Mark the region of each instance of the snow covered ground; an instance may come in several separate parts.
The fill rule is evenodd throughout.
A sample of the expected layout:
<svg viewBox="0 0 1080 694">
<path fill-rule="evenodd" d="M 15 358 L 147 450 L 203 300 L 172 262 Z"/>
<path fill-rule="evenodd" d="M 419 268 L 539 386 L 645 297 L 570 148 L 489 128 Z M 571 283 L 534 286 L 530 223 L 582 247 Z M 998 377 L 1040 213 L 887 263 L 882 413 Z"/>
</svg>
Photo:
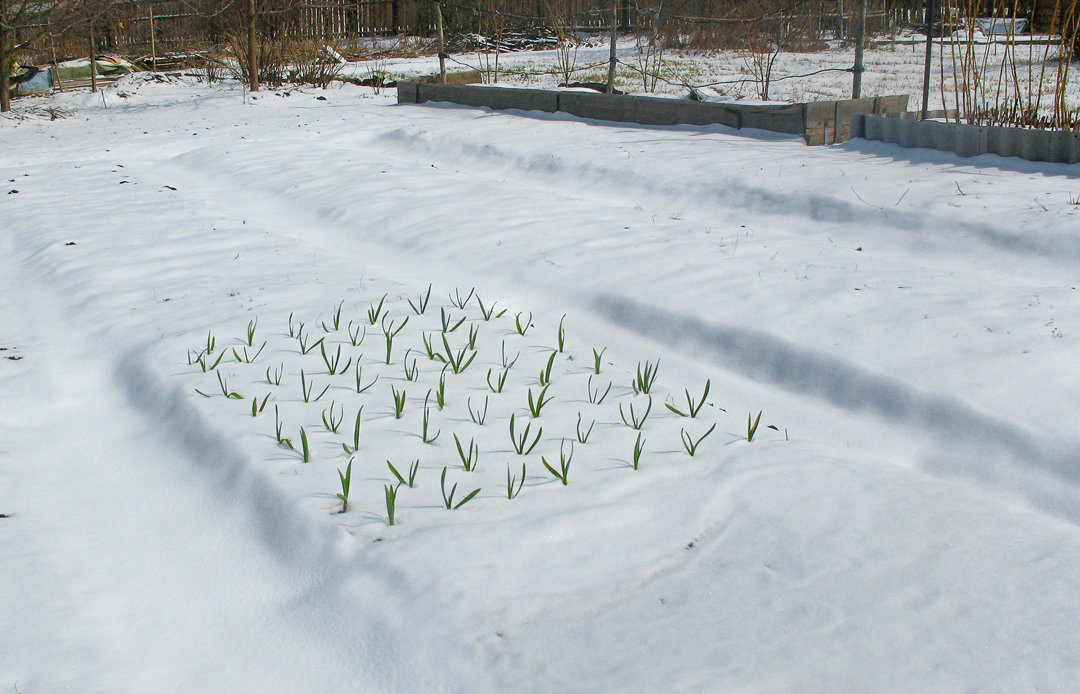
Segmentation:
<svg viewBox="0 0 1080 694">
<path fill-rule="evenodd" d="M 0 690 L 26 692 L 249 692 L 1068 691 L 1080 670 L 1080 530 L 1079 187 L 1075 168 L 987 156 L 973 159 L 865 142 L 809 149 L 797 138 L 717 127 L 660 128 L 587 122 L 559 115 L 394 104 L 393 94 L 352 87 L 244 94 L 238 86 L 129 76 L 100 95 L 72 93 L 16 103 L 26 118 L 0 120 L 0 348 Z M 387 524 L 388 459 L 402 475 L 418 460 L 414 487 L 398 486 L 394 526 Z M 425 348 L 468 359 L 474 329 L 475 361 L 456 375 Z M 535 419 L 528 410 L 550 361 L 549 401 Z M 631 384 L 644 366 L 659 367 L 650 395 L 635 394 Z M 339 473 L 353 460 L 348 512 L 341 513 Z M 518 437 L 528 424 L 531 453 L 518 455 L 508 427 L 513 416 Z M 51 122 L 26 110 L 49 104 L 72 115 Z M 547 471 L 571 451 L 566 486 Z M 672 412 L 700 399 L 709 391 L 694 419 Z M 507 476 L 519 479 L 527 474 L 517 498 L 507 499 Z M 750 442 L 746 419 L 762 412 Z M 649 413 L 639 432 L 623 423 Z M 431 284 L 424 314 L 412 310 Z M 387 365 L 385 331 L 396 331 Z"/>
<path fill-rule="evenodd" d="M 661 56 L 651 55 L 630 34 L 618 38 L 616 87 L 629 93 L 686 97 L 690 85 L 704 98 L 756 102 L 766 90 L 770 101 L 802 102 L 851 98 L 854 45 L 832 40 L 830 49 L 808 52 L 781 52 L 776 54 L 768 89 L 754 77 L 754 58 L 746 50 L 665 50 Z M 976 33 L 968 47 L 966 34 L 958 31 L 952 38 L 935 40 L 931 63 L 931 90 L 927 100 L 930 109 L 954 108 L 965 101 L 965 89 L 972 92 L 966 101 L 1011 106 L 1018 89 L 1025 104 L 1037 103 L 1033 95 L 1043 93 L 1039 103 L 1044 112 L 1053 108 L 1057 49 L 1051 37 L 1040 35 L 992 38 Z M 455 54 L 447 62 L 447 72 L 477 71 L 485 83 L 550 89 L 566 81 L 559 65 L 572 69 L 571 81 L 606 82 L 610 44 L 594 37 L 576 49 L 503 53 L 498 57 L 481 54 Z M 912 110 L 921 107 L 926 36 L 906 32 L 890 38 L 882 37 L 865 54 L 861 96 L 910 94 Z M 362 79 L 378 74 L 395 79 L 437 74 L 440 68 L 436 57 L 374 59 L 346 65 L 342 73 Z M 1066 78 L 1065 103 L 1073 110 L 1080 108 L 1080 84 Z M 396 45 L 372 41 L 370 52 L 393 51 Z"/>
</svg>

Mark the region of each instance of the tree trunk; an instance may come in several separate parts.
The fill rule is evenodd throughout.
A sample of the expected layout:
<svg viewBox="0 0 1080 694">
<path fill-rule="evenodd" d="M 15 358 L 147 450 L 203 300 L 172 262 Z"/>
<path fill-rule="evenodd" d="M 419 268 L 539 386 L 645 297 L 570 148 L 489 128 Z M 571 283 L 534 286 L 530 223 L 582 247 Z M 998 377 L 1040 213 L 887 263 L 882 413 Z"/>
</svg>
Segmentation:
<svg viewBox="0 0 1080 694">
<path fill-rule="evenodd" d="M 91 89 L 92 93 L 97 93 L 96 57 L 96 52 L 94 34 L 92 22 L 91 23 L 89 33 L 89 59 L 90 67 Z"/>
<path fill-rule="evenodd" d="M 8 48 L 12 38 L 12 31 L 7 28 L 6 21 L 8 8 L 6 0 L 0 0 L 0 112 L 7 112 L 11 109 L 9 89 L 10 85 L 9 59 L 13 51 Z"/>
<path fill-rule="evenodd" d="M 0 112 L 7 112 L 11 111 L 10 95 L 9 91 L 10 87 L 9 56 L 9 36 L 11 32 L 3 27 L 2 23 L 0 23 Z M 0 3 L 0 12 L 5 8 Z"/>
<path fill-rule="evenodd" d="M 257 15 L 256 11 L 255 0 L 248 0 L 247 23 L 248 34 L 247 38 L 249 81 L 249 88 L 251 92 L 259 92 L 258 59 L 258 44 L 256 32 L 256 23 Z"/>
<path fill-rule="evenodd" d="M 5 64 L 4 70 L 0 70 L 0 112 L 9 112 L 11 108 L 9 89 L 10 89 L 10 78 L 6 66 L 6 59 L 3 61 Z"/>
</svg>

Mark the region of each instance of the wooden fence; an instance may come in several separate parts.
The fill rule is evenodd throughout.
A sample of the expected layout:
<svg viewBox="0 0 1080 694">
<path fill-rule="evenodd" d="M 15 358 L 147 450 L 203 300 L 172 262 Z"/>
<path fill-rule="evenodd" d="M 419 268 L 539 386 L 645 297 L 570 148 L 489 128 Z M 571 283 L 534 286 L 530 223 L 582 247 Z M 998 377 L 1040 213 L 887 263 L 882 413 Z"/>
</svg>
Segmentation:
<svg viewBox="0 0 1080 694">
<path fill-rule="evenodd" d="M 435 31 L 435 0 L 309 0 L 292 3 L 288 10 L 265 13 L 260 31 L 269 36 L 280 33 L 297 38 L 348 39 L 356 37 L 401 34 L 432 36 Z M 222 3 L 199 0 L 119 0 L 113 4 L 99 31 L 105 49 L 121 51 L 139 46 L 149 46 L 152 38 L 162 47 L 220 42 L 226 34 L 239 33 L 243 12 L 236 6 L 229 12 L 221 11 Z M 447 31 L 493 33 L 501 28 L 557 24 L 580 31 L 605 31 L 610 27 L 613 4 L 608 0 L 442 0 Z M 710 16 L 691 18 L 660 13 L 661 22 L 648 3 L 619 0 L 617 21 L 623 31 L 658 29 L 669 40 L 680 42 L 701 33 L 705 44 L 724 45 L 745 40 L 745 26 L 719 23 Z M 852 31 L 853 12 L 839 14 L 836 9 L 846 5 L 828 0 L 812 0 L 798 12 L 777 16 L 768 15 L 757 29 L 775 34 L 773 23 L 803 25 L 812 37 L 849 35 Z M 866 25 L 870 33 L 885 32 L 898 18 L 886 9 L 886 0 L 871 0 Z M 719 18 L 728 11 L 718 5 L 709 5 Z"/>
<path fill-rule="evenodd" d="M 321 0 L 320 4 L 300 5 L 285 13 L 267 15 L 260 30 L 270 34 L 283 33 L 290 36 L 306 38 L 349 38 L 405 32 L 425 34 L 432 29 L 433 21 L 427 21 L 420 9 L 427 4 L 416 0 Z M 228 15 L 192 11 L 190 3 L 179 0 L 154 0 L 139 2 L 127 2 L 116 5 L 106 20 L 103 39 L 104 47 L 119 50 L 134 46 L 150 46 L 152 36 L 156 44 L 163 47 L 216 42 L 231 32 L 239 32 L 242 19 L 238 14 Z"/>
</svg>

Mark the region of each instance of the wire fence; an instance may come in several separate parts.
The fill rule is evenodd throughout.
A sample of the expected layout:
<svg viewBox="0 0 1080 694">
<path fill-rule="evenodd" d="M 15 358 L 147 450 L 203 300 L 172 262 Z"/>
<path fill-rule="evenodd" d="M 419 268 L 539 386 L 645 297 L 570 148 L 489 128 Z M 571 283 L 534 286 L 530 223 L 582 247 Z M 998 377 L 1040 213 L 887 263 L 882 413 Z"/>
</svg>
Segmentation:
<svg viewBox="0 0 1080 694">
<path fill-rule="evenodd" d="M 663 73 L 643 68 L 639 65 L 616 58 L 616 64 L 644 78 L 690 91 L 729 85 L 745 85 L 754 83 L 756 78 L 750 75 L 734 79 L 699 82 L 675 79 Z M 587 74 L 610 66 L 610 59 L 584 65 L 544 70 L 536 70 L 512 66 L 502 68 L 502 74 L 517 77 L 562 76 Z M 824 68 L 803 73 L 782 75 L 770 78 L 772 83 L 805 78 L 832 73 L 851 74 L 855 68 Z M 445 59 L 474 73 L 488 74 L 492 71 L 490 66 L 477 63 L 471 63 L 457 56 L 446 54 Z"/>
</svg>

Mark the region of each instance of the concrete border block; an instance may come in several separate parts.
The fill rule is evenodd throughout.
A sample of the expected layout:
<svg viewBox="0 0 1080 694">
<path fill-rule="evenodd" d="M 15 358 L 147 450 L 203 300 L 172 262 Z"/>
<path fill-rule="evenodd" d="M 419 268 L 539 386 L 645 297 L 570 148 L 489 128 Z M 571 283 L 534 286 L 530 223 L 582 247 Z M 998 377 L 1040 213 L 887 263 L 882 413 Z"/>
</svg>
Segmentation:
<svg viewBox="0 0 1080 694">
<path fill-rule="evenodd" d="M 860 115 L 852 118 L 852 129 L 865 139 L 887 142 L 907 148 L 926 148 L 952 152 L 963 157 L 971 157 L 986 153 L 1017 157 L 1030 161 L 1074 164 L 1080 162 L 1080 132 L 1068 131 L 1052 131 L 993 126 L 980 126 L 932 121 L 922 121 L 871 115 Z"/>
<path fill-rule="evenodd" d="M 419 103 L 418 93 L 419 84 L 415 82 L 405 81 L 397 81 L 397 103 Z"/>
<path fill-rule="evenodd" d="M 1053 133 L 1052 153 L 1050 161 L 1070 164 L 1080 162 L 1080 132 L 1072 131 L 1057 131 Z"/>
<path fill-rule="evenodd" d="M 918 148 L 922 147 L 927 148 L 931 146 L 929 142 L 925 141 L 920 138 L 920 131 L 916 123 L 922 123 L 917 121 L 897 121 L 896 124 L 889 123 L 896 132 L 897 140 L 898 144 L 906 148 Z"/>
<path fill-rule="evenodd" d="M 859 138 L 865 138 L 866 118 L 866 114 L 857 114 L 852 117 L 850 136 L 852 139 Z"/>
<path fill-rule="evenodd" d="M 567 91 L 560 94 L 559 107 L 561 111 L 580 117 L 621 122 L 627 120 L 627 109 L 622 97 L 618 95 L 605 95 L 593 92 L 577 91 Z"/>
<path fill-rule="evenodd" d="M 551 91 L 468 85 L 453 85 L 433 83 L 423 83 L 418 85 L 417 104 L 429 101 L 440 102 L 447 102 L 476 107 L 487 107 L 498 110 L 514 109 L 556 112 L 559 107 L 559 93 Z"/>
<path fill-rule="evenodd" d="M 775 132 L 799 135 L 803 135 L 806 130 L 806 104 L 786 104 L 771 106 L 753 106 L 727 105 L 731 109 L 739 113 L 741 128 L 755 128 Z"/>
<path fill-rule="evenodd" d="M 1016 156 L 1029 160 L 1071 164 L 1080 162 L 1080 133 L 1072 131 L 1045 131 L 1000 127 L 990 127 L 988 137 L 988 150 L 1003 156 Z"/>
<path fill-rule="evenodd" d="M 831 124 L 835 139 L 854 115 L 905 109 L 908 101 L 907 95 L 807 104 L 774 104 L 754 105 L 702 102 L 644 96 L 614 95 L 588 91 L 557 91 L 408 82 L 404 81 L 398 84 L 398 103 L 448 102 L 477 107 L 563 112 L 583 118 L 650 125 L 722 125 L 735 128 L 754 128 L 774 132 L 805 136 L 811 124 L 818 128 Z"/>
<path fill-rule="evenodd" d="M 674 100 L 673 104 L 668 107 L 674 114 L 680 124 L 695 125 L 713 125 L 717 124 L 737 129 L 742 127 L 742 119 L 740 114 L 737 110 L 720 103 L 679 100 Z"/>
<path fill-rule="evenodd" d="M 977 126 L 933 121 L 913 121 L 910 123 L 919 123 L 920 127 L 915 128 L 924 146 L 928 146 L 941 151 L 951 151 L 962 157 L 972 157 L 986 153 L 986 137 L 985 128 Z"/>
</svg>

